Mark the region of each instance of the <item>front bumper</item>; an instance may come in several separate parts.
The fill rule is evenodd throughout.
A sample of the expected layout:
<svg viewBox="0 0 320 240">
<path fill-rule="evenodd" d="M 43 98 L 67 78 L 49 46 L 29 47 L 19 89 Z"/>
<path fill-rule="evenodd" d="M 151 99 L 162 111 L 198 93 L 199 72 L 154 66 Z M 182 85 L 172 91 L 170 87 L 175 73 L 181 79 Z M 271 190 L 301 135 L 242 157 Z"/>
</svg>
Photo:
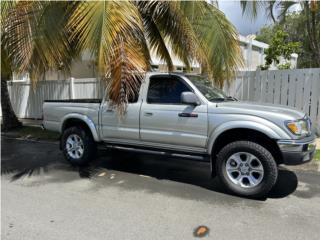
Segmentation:
<svg viewBox="0 0 320 240">
<path fill-rule="evenodd" d="M 282 154 L 283 159 L 283 163 L 287 165 L 297 165 L 305 163 L 311 161 L 314 155 L 316 146 L 315 143 L 315 136 L 313 135 L 311 136 L 303 139 L 297 140 L 281 140 L 277 141 L 279 147 Z"/>
</svg>

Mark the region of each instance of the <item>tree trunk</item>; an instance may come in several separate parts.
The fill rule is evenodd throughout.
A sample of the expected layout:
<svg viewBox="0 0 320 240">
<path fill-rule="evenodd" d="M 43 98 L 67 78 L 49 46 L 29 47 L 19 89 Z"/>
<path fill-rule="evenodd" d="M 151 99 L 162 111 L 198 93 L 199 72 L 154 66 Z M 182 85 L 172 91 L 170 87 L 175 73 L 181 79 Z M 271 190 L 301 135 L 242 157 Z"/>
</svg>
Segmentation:
<svg viewBox="0 0 320 240">
<path fill-rule="evenodd" d="M 14 110 L 13 112 L 12 106 L 11 104 L 6 80 L 1 79 L 1 98 L 2 118 L 2 129 L 3 131 L 7 131 L 14 128 L 21 127 L 22 125 L 21 123 L 16 116 Z"/>
<path fill-rule="evenodd" d="M 315 56 L 315 60 L 314 57 L 311 60 L 316 62 L 318 67 L 319 65 L 320 67 L 320 53 L 319 44 L 317 36 L 317 29 L 315 17 L 315 13 L 311 12 L 309 4 L 309 1 L 305 1 L 304 4 L 306 17 L 307 33 L 310 44 L 310 47 L 313 53 L 313 56 Z"/>
<path fill-rule="evenodd" d="M 310 9 L 311 15 L 311 25 L 312 35 L 312 39 L 314 43 L 316 59 L 315 59 L 319 68 L 320 64 L 320 47 L 319 40 L 317 36 L 317 31 L 318 29 L 317 24 L 318 26 L 316 19 L 316 12 L 311 10 L 313 9 L 312 8 Z"/>
</svg>

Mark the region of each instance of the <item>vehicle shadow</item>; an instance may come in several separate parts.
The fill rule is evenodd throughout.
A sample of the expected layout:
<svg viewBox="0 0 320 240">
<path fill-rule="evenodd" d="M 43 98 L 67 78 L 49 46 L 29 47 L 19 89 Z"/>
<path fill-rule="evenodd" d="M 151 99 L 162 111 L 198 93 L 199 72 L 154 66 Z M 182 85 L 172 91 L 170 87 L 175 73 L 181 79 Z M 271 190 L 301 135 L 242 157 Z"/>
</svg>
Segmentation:
<svg viewBox="0 0 320 240">
<path fill-rule="evenodd" d="M 61 152 L 55 158 L 46 157 L 47 153 L 42 155 L 38 153 L 37 157 L 26 160 L 20 157 L 20 161 L 8 161 L 2 162 L 1 175 L 11 174 L 11 181 L 15 181 L 27 176 L 39 175 L 41 172 L 45 173 L 56 170 L 69 171 L 76 172 L 80 178 L 85 178 L 94 179 L 101 171 L 108 170 L 112 170 L 141 176 L 148 176 L 160 180 L 167 180 L 197 186 L 215 192 L 226 194 L 233 195 L 225 190 L 217 178 L 212 179 L 210 175 L 210 167 L 209 163 L 190 161 L 184 159 L 174 158 L 144 154 L 135 154 L 111 150 L 99 150 L 97 159 L 92 162 L 89 166 L 81 167 L 74 167 L 64 161 Z M 279 172 L 278 182 L 266 198 L 260 199 L 254 199 L 263 201 L 269 198 L 283 198 L 289 195 L 295 191 L 298 184 L 298 180 L 295 173 L 282 167 Z M 138 188 L 134 183 L 130 184 L 126 187 L 131 189 Z M 139 187 L 148 187 L 152 188 L 156 185 L 149 185 L 143 184 Z M 53 180 L 63 182 L 63 179 L 57 179 Z M 101 187 L 105 186 L 102 183 Z"/>
<path fill-rule="evenodd" d="M 112 151 L 112 155 L 109 159 L 99 160 L 86 167 L 78 168 L 79 176 L 90 178 L 96 175 L 100 169 L 106 169 L 147 176 L 161 180 L 167 180 L 197 186 L 212 191 L 235 196 L 235 195 L 225 190 L 225 189 L 217 178 L 211 178 L 210 167 L 209 163 L 191 161 L 183 159 L 143 154 L 133 154 L 126 152 Z M 273 188 L 265 198 L 253 199 L 263 201 L 269 198 L 284 198 L 296 191 L 298 184 L 298 179 L 295 173 L 281 166 L 279 173 L 277 182 Z M 100 157 L 104 157 L 106 153 L 100 153 Z"/>
</svg>

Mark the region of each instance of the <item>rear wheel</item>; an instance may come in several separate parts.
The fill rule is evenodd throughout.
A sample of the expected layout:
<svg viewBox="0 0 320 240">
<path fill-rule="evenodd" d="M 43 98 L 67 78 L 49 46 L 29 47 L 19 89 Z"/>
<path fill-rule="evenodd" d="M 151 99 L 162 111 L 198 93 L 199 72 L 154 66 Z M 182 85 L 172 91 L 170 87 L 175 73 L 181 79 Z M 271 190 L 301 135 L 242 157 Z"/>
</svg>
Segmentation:
<svg viewBox="0 0 320 240">
<path fill-rule="evenodd" d="M 271 153 L 267 149 L 260 145 L 249 141 L 236 141 L 227 145 L 218 153 L 217 158 L 216 171 L 221 181 L 225 186 L 226 188 L 239 195 L 253 197 L 260 197 L 264 196 L 269 192 L 276 182 L 278 173 L 277 165 Z"/>
<path fill-rule="evenodd" d="M 61 144 L 63 153 L 65 158 L 73 165 L 77 165 L 82 166 L 87 164 L 95 158 L 96 152 L 96 145 L 90 133 L 87 133 L 83 128 L 79 127 L 70 127 L 64 131 L 61 140 Z"/>
</svg>

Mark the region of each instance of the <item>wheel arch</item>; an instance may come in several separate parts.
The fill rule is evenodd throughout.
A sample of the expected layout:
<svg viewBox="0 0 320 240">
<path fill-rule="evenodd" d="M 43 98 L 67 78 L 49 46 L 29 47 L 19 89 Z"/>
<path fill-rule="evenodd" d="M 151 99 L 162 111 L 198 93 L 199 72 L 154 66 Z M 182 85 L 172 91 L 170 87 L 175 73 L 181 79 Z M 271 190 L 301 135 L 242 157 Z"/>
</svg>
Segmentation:
<svg viewBox="0 0 320 240">
<path fill-rule="evenodd" d="M 278 135 L 271 135 L 263 131 L 255 129 L 243 127 L 238 128 L 233 128 L 227 129 L 216 136 L 210 147 L 210 153 L 212 161 L 214 161 L 216 155 L 223 147 L 232 142 L 237 141 L 243 140 L 252 141 L 261 145 L 267 149 L 272 155 L 277 163 L 278 164 L 284 163 L 283 162 L 282 154 L 278 145 L 276 141 Z"/>
<path fill-rule="evenodd" d="M 94 123 L 88 116 L 80 114 L 70 114 L 66 116 L 65 116 L 62 121 L 60 132 L 63 133 L 64 130 L 70 127 L 75 126 L 80 126 L 84 128 L 92 137 L 96 142 L 100 141 L 99 135 L 95 125 Z"/>
</svg>

